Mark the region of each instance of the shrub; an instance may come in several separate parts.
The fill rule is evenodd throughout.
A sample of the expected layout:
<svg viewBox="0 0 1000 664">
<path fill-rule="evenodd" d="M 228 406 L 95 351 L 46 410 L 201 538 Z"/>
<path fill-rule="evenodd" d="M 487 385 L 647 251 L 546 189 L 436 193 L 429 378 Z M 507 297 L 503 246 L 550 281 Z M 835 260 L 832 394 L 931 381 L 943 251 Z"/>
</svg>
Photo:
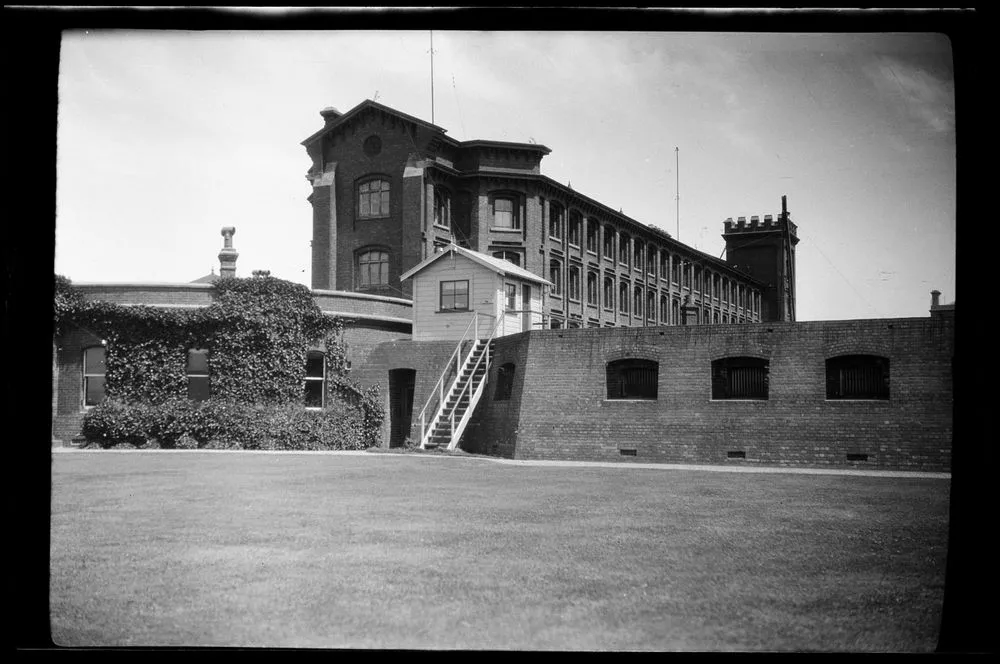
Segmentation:
<svg viewBox="0 0 1000 664">
<path fill-rule="evenodd" d="M 148 408 L 141 405 L 128 404 L 114 399 L 108 399 L 88 411 L 84 417 L 81 432 L 89 444 L 96 444 L 103 448 L 110 448 L 121 443 L 138 447 L 144 445 L 149 436 Z"/>
</svg>

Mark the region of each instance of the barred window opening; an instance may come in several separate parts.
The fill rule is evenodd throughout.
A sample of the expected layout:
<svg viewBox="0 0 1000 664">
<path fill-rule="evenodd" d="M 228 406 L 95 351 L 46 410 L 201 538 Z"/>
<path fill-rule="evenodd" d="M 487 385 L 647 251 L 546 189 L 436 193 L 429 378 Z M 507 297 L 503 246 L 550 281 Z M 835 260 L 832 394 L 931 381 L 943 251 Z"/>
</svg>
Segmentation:
<svg viewBox="0 0 1000 664">
<path fill-rule="evenodd" d="M 610 362 L 606 365 L 607 386 L 607 400 L 656 400 L 658 389 L 658 361 L 629 358 Z"/>
<path fill-rule="evenodd" d="M 851 355 L 826 359 L 827 399 L 888 400 L 890 395 L 889 368 L 889 358 L 871 355 Z"/>
<path fill-rule="evenodd" d="M 764 400 L 768 399 L 769 377 L 769 361 L 765 359 L 749 357 L 731 357 L 712 361 L 712 399 L 716 400 L 733 399 L 747 399 Z"/>
</svg>

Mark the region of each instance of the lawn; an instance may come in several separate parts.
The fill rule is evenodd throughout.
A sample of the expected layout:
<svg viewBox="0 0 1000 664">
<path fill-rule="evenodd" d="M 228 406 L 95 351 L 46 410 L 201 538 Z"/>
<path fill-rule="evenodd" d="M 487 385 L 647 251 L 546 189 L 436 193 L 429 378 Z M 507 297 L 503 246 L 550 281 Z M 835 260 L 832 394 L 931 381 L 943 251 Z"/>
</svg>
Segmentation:
<svg viewBox="0 0 1000 664">
<path fill-rule="evenodd" d="M 937 644 L 946 560 L 949 481 L 923 478 L 730 473 L 632 468 L 542 467 L 505 464 L 483 459 L 405 455 L 338 455 L 162 452 L 79 452 L 53 455 L 50 592 L 52 639 L 63 646 L 218 646 L 332 648 L 410 648 L 721 651 L 932 651 Z"/>
</svg>

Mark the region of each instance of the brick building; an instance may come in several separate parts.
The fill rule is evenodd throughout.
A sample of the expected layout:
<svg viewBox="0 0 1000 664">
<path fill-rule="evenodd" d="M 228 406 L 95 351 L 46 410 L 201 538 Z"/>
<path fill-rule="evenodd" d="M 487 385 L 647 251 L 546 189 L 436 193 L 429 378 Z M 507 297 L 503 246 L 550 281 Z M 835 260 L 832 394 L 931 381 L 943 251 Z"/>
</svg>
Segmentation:
<svg viewBox="0 0 1000 664">
<path fill-rule="evenodd" d="M 784 204 L 779 215 L 725 222 L 726 261 L 686 246 L 658 228 L 641 223 L 541 174 L 541 159 L 551 151 L 545 145 L 484 140 L 456 141 L 442 128 L 369 100 L 342 114 L 331 107 L 321 112 L 326 125 L 303 142 L 312 161 L 307 176 L 313 187 L 312 287 L 411 297 L 411 285 L 399 279 L 402 274 L 450 243 L 509 261 L 552 283 L 538 327 L 637 327 L 686 324 L 721 324 L 794 320 L 794 249 L 797 233 Z"/>
</svg>

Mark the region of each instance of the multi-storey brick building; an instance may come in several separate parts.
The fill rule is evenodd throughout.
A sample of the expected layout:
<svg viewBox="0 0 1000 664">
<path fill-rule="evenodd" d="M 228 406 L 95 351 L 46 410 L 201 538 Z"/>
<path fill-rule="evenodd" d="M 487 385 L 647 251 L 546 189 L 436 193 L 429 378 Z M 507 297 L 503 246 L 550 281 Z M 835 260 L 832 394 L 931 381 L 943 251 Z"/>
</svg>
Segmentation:
<svg viewBox="0 0 1000 664">
<path fill-rule="evenodd" d="M 551 151 L 541 144 L 480 140 L 456 141 L 442 128 L 369 100 L 342 114 L 330 107 L 321 112 L 326 125 L 303 142 L 313 163 L 306 176 L 313 185 L 312 287 L 410 298 L 411 285 L 400 280 L 401 275 L 440 248 L 452 243 L 512 262 L 553 283 L 545 301 L 543 327 L 627 327 L 707 323 L 720 324 L 794 320 L 794 247 L 798 237 L 784 204 L 780 216 L 725 221 L 726 261 L 682 244 L 658 228 L 643 224 L 541 174 L 540 160 Z"/>
</svg>

